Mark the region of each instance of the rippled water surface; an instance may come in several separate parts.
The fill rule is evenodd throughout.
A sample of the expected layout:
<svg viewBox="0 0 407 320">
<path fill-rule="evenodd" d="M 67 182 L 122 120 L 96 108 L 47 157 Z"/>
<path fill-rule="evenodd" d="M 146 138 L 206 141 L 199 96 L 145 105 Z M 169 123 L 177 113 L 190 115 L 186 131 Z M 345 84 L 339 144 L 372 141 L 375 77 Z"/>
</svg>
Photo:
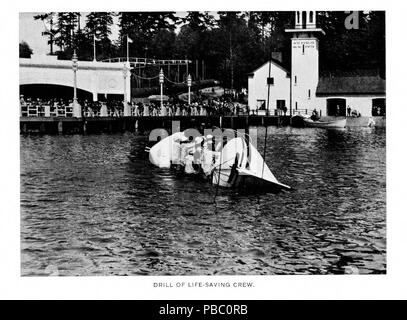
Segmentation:
<svg viewBox="0 0 407 320">
<path fill-rule="evenodd" d="M 237 194 L 230 190 L 216 189 L 210 183 L 151 166 L 144 148 L 148 144 L 147 137 L 130 133 L 113 135 L 21 136 L 21 250 L 23 275 L 147 275 L 284 274 L 386 273 L 385 130 L 365 128 L 338 130 L 280 128 L 268 127 L 267 163 L 280 181 L 294 187 L 295 191 L 276 194 Z M 259 151 L 263 153 L 264 128 L 259 128 Z"/>
</svg>

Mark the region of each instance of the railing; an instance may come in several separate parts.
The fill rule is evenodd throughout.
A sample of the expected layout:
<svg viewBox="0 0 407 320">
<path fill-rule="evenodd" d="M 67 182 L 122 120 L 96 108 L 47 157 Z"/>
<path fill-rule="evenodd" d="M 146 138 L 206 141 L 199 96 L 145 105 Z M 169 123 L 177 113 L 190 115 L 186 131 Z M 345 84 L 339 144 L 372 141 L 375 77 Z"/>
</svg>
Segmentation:
<svg viewBox="0 0 407 320">
<path fill-rule="evenodd" d="M 54 106 L 48 105 L 26 104 L 22 104 L 20 108 L 20 116 L 23 117 L 73 117 L 73 106 L 64 106 L 60 105 Z"/>
<path fill-rule="evenodd" d="M 287 110 L 285 114 L 283 111 L 283 110 L 275 108 L 271 109 L 267 109 L 269 110 L 263 109 L 261 109 L 251 110 L 251 114 L 254 115 L 258 115 L 275 116 L 280 116 L 289 115 L 289 111 Z"/>
<path fill-rule="evenodd" d="M 57 105 L 53 106 L 49 105 L 31 104 L 20 104 L 20 117 L 73 117 L 73 107 L 70 105 Z M 145 109 L 142 107 L 132 105 L 130 108 L 130 115 L 135 116 L 207 116 L 209 112 L 206 108 L 192 109 L 192 112 L 188 112 L 185 108 L 178 109 L 171 108 L 162 112 L 161 108 Z M 104 104 L 99 108 L 82 106 L 82 115 L 85 117 L 123 117 L 124 115 L 123 107 L 108 107 Z M 287 110 L 285 114 L 281 109 L 271 109 L 267 112 L 263 109 L 259 109 L 255 110 L 251 110 L 249 115 L 268 116 L 289 116 L 289 110 Z M 292 115 L 311 115 L 313 111 L 306 109 L 292 109 Z M 244 116 L 248 115 L 247 110 L 239 109 L 241 110 L 231 112 L 227 115 L 236 116 Z M 212 114 L 220 115 L 219 110 Z"/>
<path fill-rule="evenodd" d="M 192 63 L 192 61 L 190 60 L 185 59 L 181 60 L 177 59 L 171 60 L 153 59 L 149 58 L 129 57 L 128 61 L 126 57 L 118 57 L 116 58 L 112 58 L 101 60 L 101 62 L 115 63 L 120 62 L 127 62 L 144 65 L 184 65 Z"/>
<path fill-rule="evenodd" d="M 314 110 L 308 109 L 294 109 L 293 108 L 292 113 L 293 116 L 298 115 L 312 115 L 313 111 Z M 322 116 L 322 110 L 319 110 L 319 115 Z"/>
<path fill-rule="evenodd" d="M 304 109 L 293 109 L 292 112 L 293 117 L 295 115 L 310 115 L 312 114 L 312 110 Z"/>
<path fill-rule="evenodd" d="M 73 106 L 59 105 L 55 106 L 32 104 L 20 104 L 20 117 L 73 117 Z M 159 117 L 162 116 L 207 116 L 208 114 L 205 108 L 196 109 L 192 108 L 190 113 L 185 109 L 166 109 L 161 112 L 161 108 L 145 109 L 142 107 L 130 106 L 130 116 L 144 116 L 148 117 L 155 116 Z M 123 108 L 113 107 L 107 108 L 107 105 L 102 105 L 99 109 L 83 106 L 82 109 L 82 115 L 85 117 L 123 117 L 124 113 Z M 243 115 L 245 113 L 241 112 L 239 113 Z"/>
</svg>

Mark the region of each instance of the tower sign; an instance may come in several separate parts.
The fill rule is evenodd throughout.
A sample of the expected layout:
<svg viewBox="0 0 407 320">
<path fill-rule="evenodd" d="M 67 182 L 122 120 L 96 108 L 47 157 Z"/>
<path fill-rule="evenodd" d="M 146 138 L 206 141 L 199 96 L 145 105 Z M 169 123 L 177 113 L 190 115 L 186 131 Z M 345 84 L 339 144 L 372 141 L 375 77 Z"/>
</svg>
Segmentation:
<svg viewBox="0 0 407 320">
<path fill-rule="evenodd" d="M 291 107 L 294 109 L 311 109 L 315 108 L 315 95 L 319 77 L 319 52 L 317 35 L 320 33 L 325 34 L 323 30 L 317 27 L 317 20 L 316 11 L 296 11 L 295 16 L 295 28 L 285 30 L 289 33 L 292 33 L 291 44 L 291 90 L 292 94 L 291 99 Z"/>
</svg>

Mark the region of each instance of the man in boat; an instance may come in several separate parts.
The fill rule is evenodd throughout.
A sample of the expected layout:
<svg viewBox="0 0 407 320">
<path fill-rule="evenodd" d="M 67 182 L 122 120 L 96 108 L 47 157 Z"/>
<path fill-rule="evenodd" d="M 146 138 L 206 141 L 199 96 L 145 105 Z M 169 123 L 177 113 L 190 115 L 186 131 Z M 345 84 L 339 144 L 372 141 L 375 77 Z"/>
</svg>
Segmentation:
<svg viewBox="0 0 407 320">
<path fill-rule="evenodd" d="M 201 151 L 200 146 L 201 148 L 202 137 L 196 137 L 195 140 L 189 140 L 187 143 L 181 144 L 181 162 L 183 158 L 183 160 L 185 167 L 184 169 L 186 174 L 193 174 L 197 173 L 200 169 L 201 159 Z"/>
<path fill-rule="evenodd" d="M 315 109 L 312 111 L 311 120 L 315 121 L 319 120 L 319 116 L 318 113 L 316 109 Z"/>
<path fill-rule="evenodd" d="M 207 135 L 204 140 L 201 157 L 201 166 L 202 170 L 205 175 L 205 176 L 209 176 L 212 172 L 213 170 L 214 158 L 214 154 L 212 150 L 213 143 L 212 138 L 213 140 L 213 135 Z"/>
</svg>

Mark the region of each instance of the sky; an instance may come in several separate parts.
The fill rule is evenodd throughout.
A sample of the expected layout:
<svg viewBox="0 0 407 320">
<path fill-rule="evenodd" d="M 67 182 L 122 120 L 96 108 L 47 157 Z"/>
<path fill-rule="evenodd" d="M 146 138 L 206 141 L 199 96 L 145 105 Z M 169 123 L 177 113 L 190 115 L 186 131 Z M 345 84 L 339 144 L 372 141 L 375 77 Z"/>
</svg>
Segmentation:
<svg viewBox="0 0 407 320">
<path fill-rule="evenodd" d="M 25 12 L 20 14 L 19 25 L 19 42 L 25 41 L 32 49 L 34 54 L 48 54 L 50 49 L 47 43 L 48 38 L 41 35 L 44 30 L 45 32 L 45 27 L 42 21 L 38 20 L 34 20 L 33 17 L 40 13 Z M 118 17 L 113 17 L 113 25 L 111 29 L 112 32 L 111 39 L 114 40 L 118 39 L 119 34 L 118 21 Z M 81 27 L 86 25 L 84 24 L 86 23 L 85 18 L 88 12 L 81 12 Z M 187 14 L 184 12 L 178 12 L 175 14 L 179 17 L 183 17 Z"/>
</svg>

